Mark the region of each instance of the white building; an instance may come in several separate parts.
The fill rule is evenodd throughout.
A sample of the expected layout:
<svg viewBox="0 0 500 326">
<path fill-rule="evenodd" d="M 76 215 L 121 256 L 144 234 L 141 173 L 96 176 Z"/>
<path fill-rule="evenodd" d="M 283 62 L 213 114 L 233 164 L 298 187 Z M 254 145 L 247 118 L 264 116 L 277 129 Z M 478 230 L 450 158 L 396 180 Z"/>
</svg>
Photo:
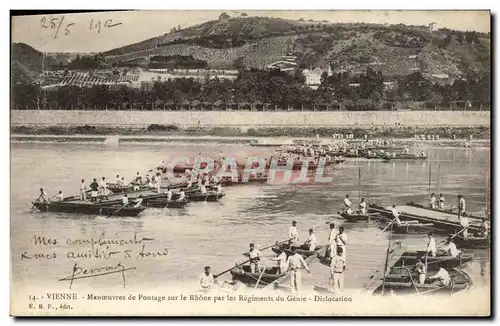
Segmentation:
<svg viewBox="0 0 500 326">
<path fill-rule="evenodd" d="M 323 74 L 323 70 L 319 68 L 314 68 L 316 69 L 310 70 L 306 69 L 302 72 L 306 79 L 305 82 L 306 85 L 314 89 L 317 89 L 321 83 L 321 75 Z"/>
<path fill-rule="evenodd" d="M 306 79 L 305 84 L 311 88 L 313 89 L 317 89 L 321 83 L 321 77 L 324 72 L 324 70 L 317 67 L 317 68 L 311 70 L 307 69 L 303 70 L 302 72 Z M 330 77 L 333 73 L 331 69 L 330 65 L 328 65 L 327 74 Z"/>
<path fill-rule="evenodd" d="M 432 32 L 437 30 L 437 23 L 433 22 L 432 21 L 429 25 L 429 31 L 431 31 Z"/>
</svg>

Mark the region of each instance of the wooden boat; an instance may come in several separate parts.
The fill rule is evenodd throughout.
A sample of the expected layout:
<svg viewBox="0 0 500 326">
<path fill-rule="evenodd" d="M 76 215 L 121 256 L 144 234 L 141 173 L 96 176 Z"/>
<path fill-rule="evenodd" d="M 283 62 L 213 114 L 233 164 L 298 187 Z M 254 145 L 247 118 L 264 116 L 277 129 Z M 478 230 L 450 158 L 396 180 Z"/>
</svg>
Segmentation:
<svg viewBox="0 0 500 326">
<path fill-rule="evenodd" d="M 201 192 L 197 192 L 190 194 L 185 193 L 189 201 L 198 202 L 214 202 L 218 201 L 227 195 L 223 192 L 218 194 L 219 193 L 212 191 L 210 191 L 206 193 L 208 194 L 202 194 Z M 179 194 L 175 194 L 178 195 L 175 197 L 179 198 Z M 173 198 L 174 200 L 174 195 Z"/>
<path fill-rule="evenodd" d="M 409 155 L 397 155 L 395 156 L 384 156 L 383 159 L 385 161 L 408 160 L 425 160 L 429 157 L 425 156 Z"/>
<path fill-rule="evenodd" d="M 472 286 L 472 282 L 468 274 L 462 271 L 455 269 L 448 270 L 451 280 L 450 284 L 446 286 L 443 286 L 429 279 L 428 278 L 424 284 L 418 284 L 418 276 L 412 272 L 403 269 L 399 272 L 394 273 L 394 271 L 387 275 L 384 283 L 378 286 L 373 293 L 375 295 L 381 295 L 383 290 L 383 295 L 407 295 L 414 294 L 423 295 L 446 294 L 451 294 L 462 291 L 466 291 Z"/>
<path fill-rule="evenodd" d="M 445 256 L 439 256 L 433 257 L 428 255 L 427 258 L 428 270 L 436 270 L 440 267 L 447 269 L 457 268 L 473 260 L 474 255 L 470 253 L 465 253 L 461 252 L 457 257 Z M 408 266 L 406 265 L 414 266 L 421 257 L 425 255 L 425 251 L 408 251 L 403 253 L 397 262 L 395 263 L 393 268 L 395 267 Z"/>
<path fill-rule="evenodd" d="M 309 247 L 306 245 L 296 246 L 292 246 L 296 248 L 296 252 L 303 256 L 304 258 L 309 257 L 318 253 L 324 246 L 316 246 L 315 250 L 313 251 L 308 250 Z M 273 252 L 278 253 L 281 251 L 279 250 L 284 250 L 287 255 L 287 256 L 291 254 L 291 250 L 287 244 L 283 245 L 274 246 L 271 248 Z"/>
<path fill-rule="evenodd" d="M 426 205 L 416 203 L 412 201 L 405 205 L 410 206 L 437 212 L 444 213 L 452 215 L 457 216 L 458 213 L 456 209 L 454 209 L 450 208 L 441 210 L 442 209 L 435 208 L 437 209 L 432 209 L 432 208 Z M 486 217 L 475 216 L 469 213 L 465 212 L 464 212 L 463 216 L 470 218 L 468 219 L 486 220 L 490 220 L 488 219 L 490 218 Z"/>
<path fill-rule="evenodd" d="M 97 203 L 78 201 L 74 200 L 72 201 L 65 201 L 45 203 L 33 202 L 33 205 L 42 212 L 54 212 L 78 214 L 113 216 L 128 216 L 132 217 L 136 216 L 143 211 L 146 207 L 142 206 L 136 207 L 123 207 L 122 205 L 101 203 Z"/>
<path fill-rule="evenodd" d="M 357 222 L 369 222 L 370 220 L 374 220 L 379 218 L 379 214 L 377 213 L 372 213 L 362 214 L 358 213 L 354 214 L 349 214 L 342 212 L 338 214 L 348 222 L 354 223 Z"/>
<path fill-rule="evenodd" d="M 300 171 L 302 168 L 302 161 L 294 161 L 292 169 L 294 171 Z M 337 164 L 341 163 L 345 161 L 345 159 L 333 159 L 324 164 L 325 167 L 333 164 Z M 308 170 L 315 170 L 318 168 L 319 164 L 320 163 L 316 164 L 315 162 L 309 162 Z M 286 160 L 280 160 L 282 161 L 278 161 L 277 166 L 279 167 L 284 166 L 288 165 L 287 164 Z M 272 163 L 268 162 L 265 170 L 267 171 L 271 168 L 271 164 Z"/>
<path fill-rule="evenodd" d="M 434 225 L 433 223 L 421 223 L 417 221 L 414 221 L 417 223 L 408 223 L 412 221 L 404 221 L 406 222 L 401 222 L 401 224 L 393 223 L 391 228 L 393 233 L 396 234 L 416 234 L 427 233 L 433 230 L 435 230 Z M 380 229 L 383 229 L 386 228 L 381 226 Z"/>
<path fill-rule="evenodd" d="M 221 181 L 221 185 L 226 187 L 228 186 L 232 186 L 248 184 L 262 184 L 267 183 L 268 178 L 263 176 L 261 177 L 253 178 L 249 178 L 248 181 L 244 182 L 242 177 L 238 177 L 238 181 L 234 182 L 233 182 L 231 178 L 223 178 Z"/>
<path fill-rule="evenodd" d="M 490 247 L 491 239 L 488 237 L 484 237 L 476 236 L 472 235 L 465 238 L 461 236 L 457 236 L 453 238 L 453 241 L 459 249 L 486 249 Z"/>
<path fill-rule="evenodd" d="M 386 151 L 400 151 L 404 149 L 404 147 L 402 146 L 394 146 L 388 145 L 390 146 L 384 145 L 379 145 L 381 146 L 373 145 L 372 146 L 368 146 L 364 149 L 366 150 L 377 151 L 383 150 Z"/>
<path fill-rule="evenodd" d="M 400 220 L 402 221 L 415 220 L 421 223 L 433 223 L 434 232 L 445 234 L 455 234 L 463 230 L 463 226 L 457 221 L 456 217 L 452 217 L 446 214 L 439 212 L 428 211 L 421 209 L 408 206 L 398 206 L 398 210 L 400 213 Z M 381 216 L 392 221 L 392 213 L 388 208 L 374 204 L 369 204 L 369 212 L 376 212 L 381 213 Z M 469 224 L 469 232 L 479 232 L 480 230 L 478 225 Z M 411 211 L 412 213 L 405 212 L 404 210 Z M 423 213 L 426 215 L 419 215 Z"/>
<path fill-rule="evenodd" d="M 146 200 L 144 205 L 148 207 L 155 208 L 171 208 L 169 209 L 176 208 L 182 208 L 186 206 L 189 202 L 187 199 L 182 201 L 173 200 L 169 201 L 165 199 L 149 199 L 151 200 Z"/>
<path fill-rule="evenodd" d="M 114 183 L 108 183 L 107 185 L 107 189 L 113 193 L 130 193 L 136 191 L 144 191 L 151 190 L 153 189 L 146 184 L 138 185 L 139 189 L 140 190 L 133 190 L 136 185 L 132 184 L 126 185 L 121 185 Z"/>
<path fill-rule="evenodd" d="M 285 273 L 278 274 L 278 267 L 269 267 L 265 268 L 264 272 L 257 272 L 251 273 L 250 265 L 244 265 L 231 270 L 230 272 L 234 278 L 243 283 L 249 285 L 255 286 L 259 282 L 258 286 L 264 287 L 275 281 L 281 277 L 285 275 Z"/>
</svg>

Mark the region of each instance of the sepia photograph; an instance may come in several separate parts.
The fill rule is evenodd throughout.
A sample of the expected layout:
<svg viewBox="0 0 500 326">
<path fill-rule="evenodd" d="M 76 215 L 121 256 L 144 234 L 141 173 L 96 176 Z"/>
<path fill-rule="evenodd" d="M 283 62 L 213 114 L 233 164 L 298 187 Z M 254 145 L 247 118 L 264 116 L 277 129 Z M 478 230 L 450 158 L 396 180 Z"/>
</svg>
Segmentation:
<svg viewBox="0 0 500 326">
<path fill-rule="evenodd" d="M 385 317 L 390 316 L 491 317 L 491 272 L 491 137 L 492 129 L 491 12 L 487 10 L 218 10 L 170 10 L 10 12 L 10 315 L 15 316 L 178 316 Z"/>
</svg>

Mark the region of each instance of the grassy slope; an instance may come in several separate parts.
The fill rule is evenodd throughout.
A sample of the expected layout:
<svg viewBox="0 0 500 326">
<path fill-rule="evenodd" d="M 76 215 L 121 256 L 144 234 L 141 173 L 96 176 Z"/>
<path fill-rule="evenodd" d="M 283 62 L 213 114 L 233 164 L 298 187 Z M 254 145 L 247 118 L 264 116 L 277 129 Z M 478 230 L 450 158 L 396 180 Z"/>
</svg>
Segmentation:
<svg viewBox="0 0 500 326">
<path fill-rule="evenodd" d="M 380 69 L 387 75 L 401 75 L 411 73 L 416 66 L 422 73 L 437 74 L 444 73 L 454 77 L 465 74 L 469 70 L 477 72 L 490 69 L 490 41 L 482 37 L 481 44 L 458 44 L 455 34 L 449 45 L 444 49 L 439 49 L 435 42 L 444 34 L 440 33 L 431 33 L 422 27 L 398 25 L 348 24 L 337 24 L 293 21 L 266 17 L 249 17 L 245 18 L 233 18 L 227 21 L 211 21 L 113 50 L 104 53 L 110 62 L 133 60 L 145 61 L 149 55 L 191 55 L 195 58 L 206 61 L 213 68 L 231 69 L 236 59 L 242 57 L 246 67 L 263 68 L 289 52 L 293 52 L 308 65 L 326 67 L 326 63 L 331 63 L 334 69 L 363 70 L 370 66 L 376 69 Z M 12 50 L 13 60 L 13 70 L 24 78 L 31 78 L 41 72 L 42 53 L 23 44 L 13 44 Z M 246 45 L 222 49 L 204 47 L 196 44 L 198 38 L 214 36 L 228 38 L 238 38 L 247 40 Z M 419 46 L 415 48 L 391 42 L 401 37 L 419 39 Z M 53 54 L 45 57 L 52 63 L 65 59 L 64 55 Z M 193 44 L 168 44 L 178 39 L 190 39 Z M 164 45 L 155 48 L 156 44 Z M 409 56 L 417 55 L 416 59 Z"/>
<path fill-rule="evenodd" d="M 111 61 L 129 60 L 152 55 L 189 55 L 208 62 L 212 68 L 232 68 L 235 60 L 239 57 L 244 57 L 244 64 L 248 67 L 262 68 L 275 61 L 290 51 L 295 52 L 301 58 L 312 57 L 311 64 L 324 67 L 329 61 L 335 69 L 340 68 L 348 70 L 362 70 L 369 66 L 381 70 L 388 75 L 401 75 L 414 71 L 415 67 L 424 73 L 435 74 L 444 73 L 454 77 L 464 74 L 466 70 L 478 71 L 489 68 L 489 64 L 485 65 L 485 60 L 489 60 L 489 40 L 481 39 L 482 45 L 458 44 L 455 35 L 446 49 L 439 49 L 434 42 L 443 35 L 439 33 L 431 33 L 421 27 L 369 25 L 365 24 L 325 24 L 302 22 L 271 18 L 249 17 L 247 18 L 233 18 L 228 21 L 211 21 L 176 32 L 167 34 L 135 44 L 106 52 Z M 177 39 L 194 39 L 214 35 L 220 35 L 228 37 L 250 37 L 259 39 L 242 46 L 224 49 L 205 48 L 194 44 L 180 44 L 161 46 L 154 48 L 155 44 L 167 44 Z M 415 48 L 388 44 L 388 40 L 395 39 L 400 36 L 421 39 L 421 47 Z M 384 33 L 383 39 L 375 34 L 380 31 Z M 322 49 L 317 49 L 322 41 Z M 417 54 L 417 59 L 409 57 Z"/>
</svg>

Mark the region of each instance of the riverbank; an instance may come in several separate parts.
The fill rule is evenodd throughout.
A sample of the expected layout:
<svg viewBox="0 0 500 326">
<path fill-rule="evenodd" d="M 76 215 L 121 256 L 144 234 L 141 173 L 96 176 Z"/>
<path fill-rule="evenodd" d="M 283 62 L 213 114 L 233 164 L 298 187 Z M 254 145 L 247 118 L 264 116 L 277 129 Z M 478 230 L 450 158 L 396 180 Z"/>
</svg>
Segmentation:
<svg viewBox="0 0 500 326">
<path fill-rule="evenodd" d="M 86 125 L 68 126 L 52 125 L 48 126 L 38 125 L 11 125 L 11 135 L 17 135 L 30 136 L 49 135 L 62 136 L 77 135 L 94 136 L 99 139 L 104 138 L 99 136 L 128 136 L 153 137 L 204 137 L 208 136 L 237 138 L 238 137 L 254 138 L 265 137 L 286 137 L 290 138 L 323 137 L 330 138 L 334 135 L 351 135 L 355 138 L 393 138 L 397 139 L 404 138 L 414 138 L 414 135 L 439 135 L 440 139 L 452 139 L 453 135 L 458 139 L 467 140 L 471 134 L 474 140 L 489 140 L 491 136 L 491 128 L 487 126 L 471 126 L 467 127 L 447 126 L 352 126 L 326 127 L 262 127 L 258 128 L 238 127 L 215 127 L 211 126 L 193 127 L 183 127 L 175 125 L 161 125 L 154 124 L 146 126 L 134 126 L 130 127 L 118 126 Z"/>
<path fill-rule="evenodd" d="M 116 145 L 123 144 L 159 144 L 180 143 L 187 144 L 194 143 L 198 144 L 203 143 L 211 144 L 215 143 L 222 144 L 250 145 L 259 146 L 274 146 L 275 147 L 292 144 L 294 137 L 287 136 L 269 137 L 233 136 L 217 136 L 207 135 L 203 136 L 189 135 L 182 135 L 153 133 L 126 135 L 96 135 L 74 134 L 59 135 L 37 134 L 11 134 L 11 142 L 30 142 L 53 143 L 88 143 Z M 419 140 L 417 145 L 427 147 L 452 147 L 463 148 L 468 141 L 465 139 L 446 139 L 440 138 L 440 140 Z M 474 139 L 471 143 L 471 147 L 490 147 L 490 139 Z M 413 138 L 400 138 L 394 137 L 394 142 L 398 145 L 407 145 L 412 146 L 416 143 Z M 320 140 L 327 144 L 333 137 L 300 137 L 300 139 L 313 140 Z"/>
</svg>

